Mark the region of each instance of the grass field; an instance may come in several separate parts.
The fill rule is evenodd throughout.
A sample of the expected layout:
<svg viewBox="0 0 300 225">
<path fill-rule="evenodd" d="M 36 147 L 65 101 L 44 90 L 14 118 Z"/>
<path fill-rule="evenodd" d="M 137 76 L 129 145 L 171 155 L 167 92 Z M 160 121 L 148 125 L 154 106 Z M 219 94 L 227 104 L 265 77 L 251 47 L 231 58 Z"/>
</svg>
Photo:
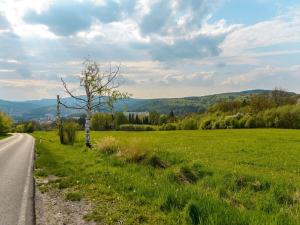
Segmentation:
<svg viewBox="0 0 300 225">
<path fill-rule="evenodd" d="M 59 188 L 66 192 L 66 198 L 70 200 L 79 200 L 83 197 L 93 202 L 94 210 L 86 216 L 86 220 L 94 220 L 102 224 L 186 224 L 251 225 L 300 224 L 300 131 L 292 130 L 253 129 L 249 130 L 184 131 L 132 132 L 92 132 L 92 143 L 103 140 L 106 136 L 113 136 L 127 151 L 123 154 L 93 150 L 86 151 L 84 147 L 84 133 L 80 132 L 74 146 L 63 146 L 58 143 L 58 138 L 55 132 L 35 132 L 34 135 L 37 139 L 36 176 L 56 175 L 60 177 L 58 181 L 39 187 L 44 191 L 50 188 Z M 135 152 L 130 155 L 128 151 Z"/>
</svg>

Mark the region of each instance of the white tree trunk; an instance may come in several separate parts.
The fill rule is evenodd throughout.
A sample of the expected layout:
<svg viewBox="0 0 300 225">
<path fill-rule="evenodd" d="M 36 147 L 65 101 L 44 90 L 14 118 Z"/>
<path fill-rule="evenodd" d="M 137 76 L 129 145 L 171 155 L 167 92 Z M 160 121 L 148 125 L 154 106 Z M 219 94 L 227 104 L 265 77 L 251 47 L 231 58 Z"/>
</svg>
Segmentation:
<svg viewBox="0 0 300 225">
<path fill-rule="evenodd" d="M 91 110 L 87 110 L 87 115 L 85 123 L 86 139 L 86 146 L 90 148 L 92 147 L 90 141 L 90 124 L 91 114 Z"/>
<path fill-rule="evenodd" d="M 86 145 L 87 147 L 91 147 L 90 140 L 90 119 L 88 118 L 86 118 L 85 126 L 86 136 Z"/>
</svg>

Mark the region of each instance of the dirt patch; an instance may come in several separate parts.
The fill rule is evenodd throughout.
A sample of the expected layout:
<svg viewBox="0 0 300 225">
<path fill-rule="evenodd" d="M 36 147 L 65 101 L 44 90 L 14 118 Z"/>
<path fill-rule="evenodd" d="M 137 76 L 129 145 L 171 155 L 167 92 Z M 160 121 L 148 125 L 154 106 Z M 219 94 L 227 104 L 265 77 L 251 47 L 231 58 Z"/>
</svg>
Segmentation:
<svg viewBox="0 0 300 225">
<path fill-rule="evenodd" d="M 57 189 L 49 189 L 47 192 L 43 193 L 39 190 L 38 185 L 47 183 L 47 180 L 41 180 L 37 182 L 36 189 L 35 199 L 36 215 L 36 225 L 93 225 L 97 223 L 92 222 L 88 222 L 83 220 L 84 215 L 88 214 L 92 210 L 92 205 L 86 201 L 82 200 L 80 201 L 65 201 L 65 192 Z"/>
</svg>

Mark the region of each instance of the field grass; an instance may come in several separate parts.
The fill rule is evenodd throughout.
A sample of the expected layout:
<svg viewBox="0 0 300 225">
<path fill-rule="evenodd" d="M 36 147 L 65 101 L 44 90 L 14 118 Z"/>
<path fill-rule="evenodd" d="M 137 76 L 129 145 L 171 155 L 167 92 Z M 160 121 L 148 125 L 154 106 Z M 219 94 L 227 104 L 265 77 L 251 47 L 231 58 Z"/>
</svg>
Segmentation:
<svg viewBox="0 0 300 225">
<path fill-rule="evenodd" d="M 4 139 L 10 136 L 9 134 L 0 134 L 0 140 Z"/>
<path fill-rule="evenodd" d="M 56 132 L 34 132 L 37 141 L 36 176 L 55 175 L 61 177 L 56 181 L 40 187 L 44 191 L 50 188 L 58 188 L 66 192 L 66 199 L 74 200 L 89 199 L 94 205 L 93 211 L 84 218 L 88 220 L 94 220 L 101 224 L 170 224 L 247 225 L 276 225 L 300 224 L 300 130 L 253 129 L 249 130 L 184 131 L 124 132 L 92 132 L 92 140 L 94 144 L 98 141 L 105 140 L 121 147 L 108 148 L 109 151 L 89 150 L 84 149 L 84 133 L 80 132 L 74 146 L 63 146 L 59 144 Z M 107 143 L 102 143 L 102 148 L 107 148 Z"/>
</svg>

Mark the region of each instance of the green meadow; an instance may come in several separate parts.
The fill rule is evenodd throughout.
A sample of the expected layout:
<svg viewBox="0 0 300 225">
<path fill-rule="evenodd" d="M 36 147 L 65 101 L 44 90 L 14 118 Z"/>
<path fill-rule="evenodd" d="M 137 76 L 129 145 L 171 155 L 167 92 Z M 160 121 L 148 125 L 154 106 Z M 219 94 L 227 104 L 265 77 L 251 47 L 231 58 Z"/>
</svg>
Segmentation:
<svg viewBox="0 0 300 225">
<path fill-rule="evenodd" d="M 40 190 L 46 192 L 51 188 L 56 188 L 64 192 L 66 200 L 77 201 L 85 198 L 93 203 L 93 210 L 85 216 L 85 220 L 93 220 L 100 224 L 196 224 L 219 225 L 279 225 L 300 224 L 300 130 L 264 129 L 253 129 L 251 130 L 172 131 L 127 132 L 118 131 L 104 132 L 91 132 L 94 149 L 88 151 L 84 146 L 84 132 L 78 132 L 76 143 L 72 146 L 60 145 L 56 132 L 35 132 L 36 144 L 36 177 L 45 177 L 49 175 L 57 175 L 59 179 L 48 184 L 39 185 Z"/>
</svg>

